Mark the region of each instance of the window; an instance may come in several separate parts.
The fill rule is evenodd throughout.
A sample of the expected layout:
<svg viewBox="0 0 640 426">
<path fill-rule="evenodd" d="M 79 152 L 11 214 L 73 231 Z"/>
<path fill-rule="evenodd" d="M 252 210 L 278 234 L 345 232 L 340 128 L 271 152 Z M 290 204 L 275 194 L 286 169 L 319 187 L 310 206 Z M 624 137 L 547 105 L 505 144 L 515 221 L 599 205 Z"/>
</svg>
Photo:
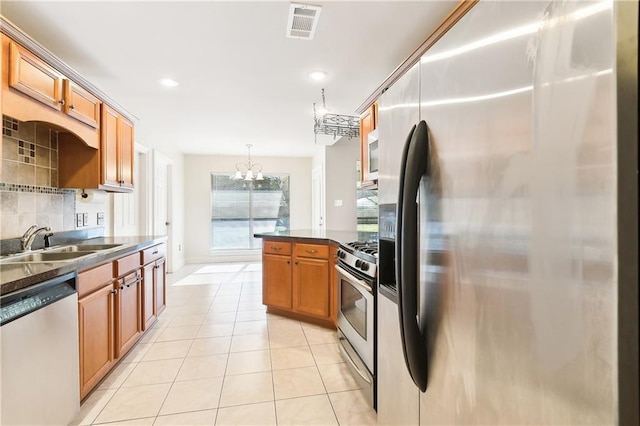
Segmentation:
<svg viewBox="0 0 640 426">
<path fill-rule="evenodd" d="M 263 181 L 256 181 L 235 180 L 227 173 L 211 173 L 211 241 L 213 250 L 257 249 L 261 247 L 261 239 L 252 237 L 254 233 L 271 232 L 285 230 L 289 230 L 289 174 L 279 174 L 265 175 Z"/>
</svg>

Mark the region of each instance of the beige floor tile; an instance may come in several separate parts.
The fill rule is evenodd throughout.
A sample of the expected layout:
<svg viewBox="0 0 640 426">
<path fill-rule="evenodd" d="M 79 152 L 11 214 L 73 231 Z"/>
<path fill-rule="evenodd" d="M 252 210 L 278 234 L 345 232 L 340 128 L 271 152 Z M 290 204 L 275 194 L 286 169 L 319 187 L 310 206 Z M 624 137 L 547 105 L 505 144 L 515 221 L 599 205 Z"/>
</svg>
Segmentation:
<svg viewBox="0 0 640 426">
<path fill-rule="evenodd" d="M 235 321 L 236 312 L 234 311 L 232 312 L 209 312 L 205 317 L 203 324 L 215 324 L 230 323 L 234 323 Z"/>
<path fill-rule="evenodd" d="M 236 322 L 255 321 L 266 321 L 266 311 L 263 309 L 257 309 L 259 310 L 245 311 L 239 311 L 236 316 Z"/>
<path fill-rule="evenodd" d="M 189 340 L 181 340 L 179 341 L 159 342 L 153 343 L 142 358 L 143 361 L 148 361 L 175 358 L 181 358 L 186 356 L 193 342 Z"/>
<path fill-rule="evenodd" d="M 272 364 L 273 370 L 277 370 L 315 366 L 315 362 L 310 349 L 309 346 L 300 346 L 298 347 L 272 349 Z"/>
<path fill-rule="evenodd" d="M 269 332 L 270 346 L 272 349 L 302 346 L 308 345 L 306 338 L 302 330 L 293 328 L 289 330 L 283 329 L 276 329 L 270 328 Z"/>
<path fill-rule="evenodd" d="M 175 316 L 179 316 L 193 314 L 204 314 L 208 313 L 212 303 L 212 299 L 210 298 L 206 301 L 202 301 L 198 299 L 188 298 L 183 302 L 182 306 L 176 307 L 174 308 Z"/>
<path fill-rule="evenodd" d="M 244 374 L 271 371 L 271 362 L 270 351 L 266 350 L 264 351 L 255 351 L 230 353 L 228 359 L 226 373 L 227 376 L 232 375 Z"/>
<path fill-rule="evenodd" d="M 238 313 L 248 311 L 262 310 L 266 309 L 262 302 L 262 299 L 258 300 L 245 302 L 240 302 L 238 305 Z M 266 318 L 266 313 L 265 316 Z"/>
<path fill-rule="evenodd" d="M 122 387 L 128 387 L 152 384 L 161 383 L 169 383 L 173 382 L 183 362 L 183 358 L 177 358 L 175 359 L 168 359 L 142 362 L 138 363 L 134 370 L 129 375 L 122 385 Z"/>
<path fill-rule="evenodd" d="M 218 411 L 214 409 L 212 410 L 206 410 L 184 413 L 168 415 L 158 416 L 153 426 L 209 426 L 213 425 Z"/>
<path fill-rule="evenodd" d="M 254 334 L 262 333 L 267 331 L 267 325 L 266 320 L 262 321 L 256 321 L 236 322 L 234 328 L 233 335 Z"/>
<path fill-rule="evenodd" d="M 223 295 L 217 294 L 213 302 L 216 304 L 237 304 L 239 301 L 240 296 L 238 295 Z"/>
<path fill-rule="evenodd" d="M 223 273 L 209 273 L 211 274 L 203 273 L 194 273 L 182 279 L 173 285 L 176 286 L 200 285 L 209 284 L 219 284 L 225 280 L 227 274 Z"/>
<path fill-rule="evenodd" d="M 139 341 L 139 343 L 154 343 L 162 332 L 163 328 L 154 326 L 153 328 L 149 330 L 143 335 Z"/>
<path fill-rule="evenodd" d="M 274 371 L 273 373 L 275 396 L 276 400 L 306 396 L 316 395 L 326 393 L 326 391 L 317 368 L 315 367 L 310 367 L 282 370 Z"/>
<path fill-rule="evenodd" d="M 237 335 L 232 337 L 230 352 L 239 352 L 261 350 L 265 350 L 269 349 L 269 337 L 265 332 L 260 334 L 255 334 Z"/>
<path fill-rule="evenodd" d="M 127 363 L 140 362 L 146 353 L 152 345 L 152 343 L 143 343 L 139 341 L 129 352 L 124 358 L 121 362 L 123 363 Z"/>
<path fill-rule="evenodd" d="M 251 293 L 247 293 L 243 292 L 240 297 L 239 302 L 240 303 L 244 303 L 262 301 L 262 296 L 261 292 Z"/>
<path fill-rule="evenodd" d="M 222 377 L 197 380 L 175 382 L 171 388 L 160 410 L 160 415 L 171 414 L 208 409 L 217 408 L 223 381 Z"/>
<path fill-rule="evenodd" d="M 302 329 L 300 321 L 295 320 L 284 317 L 274 315 L 273 317 L 269 318 L 268 322 L 268 326 L 270 331 L 302 331 Z"/>
<path fill-rule="evenodd" d="M 358 384 L 351 375 L 348 365 L 344 363 L 338 364 L 321 365 L 317 367 L 319 371 L 327 392 L 337 392 L 349 390 L 354 390 L 359 388 Z"/>
<path fill-rule="evenodd" d="M 70 424 L 72 425 L 91 425 L 93 422 L 116 392 L 116 389 L 110 389 L 108 390 L 96 390 L 83 402 L 80 408 L 80 411 Z"/>
<path fill-rule="evenodd" d="M 317 425 L 339 425 L 328 398 L 325 394 L 321 395 L 276 401 L 276 410 L 278 425 L 280 426 Z"/>
<path fill-rule="evenodd" d="M 107 426 L 153 426 L 156 418 L 155 416 L 153 417 L 140 418 L 136 419 L 119 421 L 115 422 L 101 423 L 93 423 L 95 424 L 99 424 Z"/>
<path fill-rule="evenodd" d="M 271 372 L 265 372 L 261 373 L 257 373 L 233 376 L 225 376 L 220 403 L 220 407 L 225 407 L 239 405 L 250 404 L 262 402 L 273 401 L 274 397 L 273 388 L 273 381 Z"/>
<path fill-rule="evenodd" d="M 228 353 L 229 351 L 231 341 L 231 337 L 212 337 L 214 338 L 195 339 L 192 344 L 187 356 L 189 357 L 200 356 Z"/>
<path fill-rule="evenodd" d="M 127 378 L 131 373 L 137 367 L 138 363 L 121 363 L 114 368 L 102 382 L 97 388 L 103 390 L 108 389 L 117 389 L 124 383 Z"/>
<path fill-rule="evenodd" d="M 226 368 L 228 355 L 226 354 L 215 354 L 217 355 L 212 355 L 197 357 L 189 357 L 185 358 L 175 380 L 177 381 L 192 380 L 224 376 Z"/>
<path fill-rule="evenodd" d="M 211 306 L 209 312 L 216 312 L 220 313 L 225 312 L 236 312 L 238 307 L 238 302 L 230 303 L 218 303 L 214 302 Z"/>
<path fill-rule="evenodd" d="M 170 384 L 156 384 L 129 388 L 119 388 L 95 420 L 95 423 L 99 423 L 119 421 L 153 416 L 157 415 L 164 400 L 168 393 L 171 386 Z"/>
<path fill-rule="evenodd" d="M 216 426 L 253 425 L 260 426 L 276 425 L 275 403 L 272 401 L 263 403 L 253 404 L 222 408 L 219 409 L 216 421 Z"/>
<path fill-rule="evenodd" d="M 204 323 L 200 328 L 196 337 L 197 338 L 222 337 L 223 336 L 231 336 L 233 331 L 234 326 L 233 322 L 219 324 L 215 323 Z"/>
<path fill-rule="evenodd" d="M 335 413 L 340 425 L 377 425 L 377 414 L 373 408 L 369 406 L 361 391 L 348 391 L 328 394 Z"/>
<path fill-rule="evenodd" d="M 169 323 L 168 327 L 174 327 L 195 326 L 199 326 L 204 322 L 205 313 L 195 313 L 193 314 L 180 314 L 175 316 L 173 320 Z"/>
<path fill-rule="evenodd" d="M 337 343 L 337 335 L 335 330 L 333 330 L 313 325 L 307 324 L 302 324 L 303 329 L 309 345 L 332 343 Z"/>
<path fill-rule="evenodd" d="M 199 324 L 198 326 L 171 327 L 164 328 L 162 332 L 157 338 L 156 342 L 170 341 L 181 340 L 188 340 L 196 338 L 197 335 L 200 328 Z"/>
<path fill-rule="evenodd" d="M 314 358 L 317 365 L 337 364 L 338 363 L 344 362 L 339 350 L 337 343 L 331 343 L 327 344 L 311 345 L 310 348 Z"/>
</svg>

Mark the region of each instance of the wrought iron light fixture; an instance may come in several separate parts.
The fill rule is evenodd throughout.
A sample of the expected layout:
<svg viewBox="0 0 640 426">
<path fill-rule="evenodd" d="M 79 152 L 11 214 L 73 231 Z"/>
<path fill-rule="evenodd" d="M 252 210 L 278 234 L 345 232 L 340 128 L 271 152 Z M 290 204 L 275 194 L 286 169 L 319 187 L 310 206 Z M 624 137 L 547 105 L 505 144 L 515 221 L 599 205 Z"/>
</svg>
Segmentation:
<svg viewBox="0 0 640 426">
<path fill-rule="evenodd" d="M 264 180 L 262 172 L 262 166 L 258 163 L 252 163 L 250 151 L 252 146 L 251 144 L 247 144 L 248 152 L 248 159 L 247 163 L 241 162 L 236 163 L 236 170 L 235 175 L 231 178 L 235 180 L 243 179 L 247 181 L 250 181 L 254 179 L 254 170 L 256 170 L 255 180 Z M 241 168 L 243 168 L 246 170 L 243 178 Z"/>
<path fill-rule="evenodd" d="M 322 106 L 317 108 L 316 107 L 316 103 L 313 103 L 314 119 L 314 134 L 329 135 L 335 138 L 346 136 L 350 138 L 359 136 L 359 118 L 356 116 L 342 115 L 329 113 L 329 111 L 326 106 L 325 93 L 324 87 L 322 90 Z"/>
</svg>

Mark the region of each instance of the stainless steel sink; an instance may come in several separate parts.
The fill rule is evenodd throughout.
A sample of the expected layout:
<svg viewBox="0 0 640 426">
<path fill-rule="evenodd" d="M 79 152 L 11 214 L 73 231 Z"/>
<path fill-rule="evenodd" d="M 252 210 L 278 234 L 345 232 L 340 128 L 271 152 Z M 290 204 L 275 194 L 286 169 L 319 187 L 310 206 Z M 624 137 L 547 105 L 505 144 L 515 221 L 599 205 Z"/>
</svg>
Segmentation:
<svg viewBox="0 0 640 426">
<path fill-rule="evenodd" d="M 59 248 L 55 248 L 49 249 L 49 252 L 54 253 L 78 252 L 95 251 L 107 250 L 114 248 L 119 247 L 123 244 L 80 244 L 76 245 L 72 245 L 66 246 Z"/>
<path fill-rule="evenodd" d="M 95 251 L 79 251 L 75 252 L 43 252 L 31 253 L 9 256 L 1 259 L 0 263 L 37 263 L 58 262 L 65 261 L 89 255 L 95 253 Z"/>
</svg>

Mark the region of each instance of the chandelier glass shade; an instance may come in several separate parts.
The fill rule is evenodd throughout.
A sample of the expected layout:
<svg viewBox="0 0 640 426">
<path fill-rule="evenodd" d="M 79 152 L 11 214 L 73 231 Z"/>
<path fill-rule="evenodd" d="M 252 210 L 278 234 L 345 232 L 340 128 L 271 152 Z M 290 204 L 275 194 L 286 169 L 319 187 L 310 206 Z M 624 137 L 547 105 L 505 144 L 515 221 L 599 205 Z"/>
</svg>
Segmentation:
<svg viewBox="0 0 640 426">
<path fill-rule="evenodd" d="M 244 179 L 245 181 L 258 180 L 264 180 L 262 172 L 262 165 L 258 163 L 253 163 L 251 160 L 251 153 L 250 153 L 252 145 L 247 143 L 248 153 L 248 162 L 240 162 L 236 163 L 236 171 L 232 178 L 232 179 L 237 180 Z"/>
<path fill-rule="evenodd" d="M 322 90 L 322 106 L 316 107 L 316 103 L 313 103 L 314 121 L 314 135 L 329 135 L 335 138 L 346 136 L 350 138 L 359 136 L 359 117 L 355 116 L 343 115 L 330 113 L 329 109 L 326 107 L 325 92 L 324 87 Z"/>
</svg>

